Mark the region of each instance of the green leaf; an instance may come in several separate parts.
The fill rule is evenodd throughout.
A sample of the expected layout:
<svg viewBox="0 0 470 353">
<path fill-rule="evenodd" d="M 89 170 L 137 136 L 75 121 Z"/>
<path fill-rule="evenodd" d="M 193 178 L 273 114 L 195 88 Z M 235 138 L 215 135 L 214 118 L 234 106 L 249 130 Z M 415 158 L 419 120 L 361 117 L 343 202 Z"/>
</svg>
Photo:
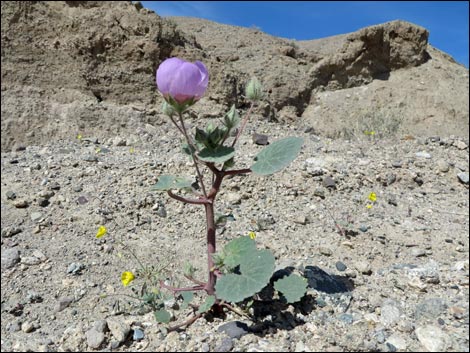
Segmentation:
<svg viewBox="0 0 470 353">
<path fill-rule="evenodd" d="M 226 161 L 231 159 L 235 154 L 234 148 L 225 146 L 219 146 L 213 149 L 209 148 L 205 148 L 199 152 L 198 157 L 202 161 L 214 163 L 223 163 Z"/>
<path fill-rule="evenodd" d="M 194 293 L 190 291 L 183 291 L 185 292 L 181 292 L 182 298 L 183 296 L 183 301 L 186 303 L 188 303 L 192 301 L 194 297 Z"/>
<path fill-rule="evenodd" d="M 286 299 L 288 303 L 293 303 L 298 301 L 305 295 L 307 287 L 307 280 L 304 278 L 294 274 L 290 274 L 290 275 L 282 278 L 274 282 L 274 287 L 277 291 L 281 292 Z"/>
<path fill-rule="evenodd" d="M 196 151 L 194 147 L 191 146 L 186 143 L 183 143 L 182 145 L 182 149 L 183 153 L 184 153 L 190 156 Z"/>
<path fill-rule="evenodd" d="M 200 306 L 197 312 L 197 314 L 205 313 L 206 312 L 210 310 L 215 303 L 216 299 L 215 296 L 211 296 L 213 295 L 206 297 L 206 299 L 204 303 Z"/>
<path fill-rule="evenodd" d="M 159 191 L 165 191 L 174 189 L 189 188 L 191 187 L 192 182 L 189 180 L 185 178 L 176 176 L 168 175 L 161 175 L 158 180 L 157 184 L 152 187 L 152 190 Z"/>
<path fill-rule="evenodd" d="M 162 310 L 159 310 L 154 313 L 155 317 L 158 322 L 166 324 L 170 322 L 171 318 L 171 314 L 167 311 L 164 309 L 160 309 Z"/>
<path fill-rule="evenodd" d="M 234 103 L 229 111 L 228 111 L 224 117 L 224 125 L 228 128 L 228 132 L 239 125 L 240 121 L 240 119 L 237 111 L 236 110 L 235 105 Z"/>
<path fill-rule="evenodd" d="M 255 158 L 255 162 L 250 169 L 255 173 L 259 175 L 269 175 L 279 171 L 288 165 L 296 158 L 300 151 L 303 142 L 303 138 L 293 137 L 289 137 L 276 141 L 262 150 Z"/>
<path fill-rule="evenodd" d="M 270 279 L 274 271 L 274 256 L 269 250 L 258 250 L 240 258 L 240 266 L 239 268 L 240 274 L 230 273 L 223 276 L 218 280 L 215 286 L 217 297 L 229 302 L 239 302 L 248 297 L 252 296 L 266 286 Z"/>
<path fill-rule="evenodd" d="M 233 268 L 239 265 L 243 262 L 245 257 L 254 256 L 257 251 L 255 241 L 248 236 L 244 236 L 233 240 L 226 244 L 223 250 L 224 265 L 230 268 Z"/>
</svg>

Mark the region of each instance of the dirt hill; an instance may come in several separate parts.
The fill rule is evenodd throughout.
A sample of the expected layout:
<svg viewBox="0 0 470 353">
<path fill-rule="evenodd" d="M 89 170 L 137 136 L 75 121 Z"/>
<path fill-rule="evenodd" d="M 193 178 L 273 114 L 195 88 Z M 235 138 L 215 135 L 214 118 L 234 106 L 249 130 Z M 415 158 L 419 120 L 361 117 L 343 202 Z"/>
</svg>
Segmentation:
<svg viewBox="0 0 470 353">
<path fill-rule="evenodd" d="M 67 1 L 63 2 L 2 2 L 2 148 L 40 143 L 54 139 L 68 139 L 79 133 L 103 138 L 129 134 L 139 141 L 143 132 L 162 122 L 159 109 L 161 99 L 155 89 L 155 71 L 161 61 L 170 56 L 203 61 L 208 67 L 211 75 L 209 92 L 196 111 L 203 117 L 216 117 L 234 102 L 243 110 L 245 101 L 240 97 L 249 76 L 256 75 L 264 84 L 267 94 L 260 111 L 260 118 L 294 123 L 300 127 L 309 127 L 319 134 L 348 137 L 373 129 L 383 134 L 454 135 L 468 138 L 468 71 L 447 55 L 428 45 L 428 31 L 403 20 L 366 28 L 354 33 L 317 40 L 296 42 L 267 35 L 257 30 L 224 25 L 200 19 L 184 18 L 163 19 L 151 11 L 130 2 Z"/>
</svg>

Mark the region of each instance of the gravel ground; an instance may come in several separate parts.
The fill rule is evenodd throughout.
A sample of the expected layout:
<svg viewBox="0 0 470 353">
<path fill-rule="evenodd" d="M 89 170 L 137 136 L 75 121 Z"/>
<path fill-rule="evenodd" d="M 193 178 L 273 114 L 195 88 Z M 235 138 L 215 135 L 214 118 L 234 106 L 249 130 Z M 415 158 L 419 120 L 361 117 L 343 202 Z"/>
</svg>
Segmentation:
<svg viewBox="0 0 470 353">
<path fill-rule="evenodd" d="M 293 305 L 256 301 L 251 319 L 228 312 L 225 318 L 205 316 L 184 331 L 167 334 L 151 313 L 141 313 L 128 305 L 131 290 L 122 286 L 120 276 L 123 271 L 136 270 L 138 266 L 119 242 L 125 243 L 145 264 L 168 265 L 165 273 L 172 283 L 183 284 L 182 265 L 189 259 L 198 270 L 197 276 L 204 279 L 206 262 L 204 213 L 200 207 L 181 204 L 149 189 L 161 174 L 193 175 L 190 161 L 178 151 L 179 138 L 166 122 L 142 138 L 151 142 L 133 144 L 121 135 L 102 142 L 91 136 L 39 146 L 27 146 L 1 155 L 2 192 L 1 196 L 2 302 L 1 341 L 2 351 L 267 351 L 469 351 L 469 239 L 468 141 L 446 136 L 423 138 L 408 136 L 391 140 L 369 137 L 353 140 L 331 140 L 288 125 L 256 121 L 241 140 L 236 166 L 249 166 L 253 156 L 263 147 L 253 144 L 250 133 L 268 134 L 270 142 L 285 136 L 302 136 L 305 141 L 300 156 L 285 170 L 270 177 L 242 176 L 226 180 L 216 206 L 218 212 L 234 216 L 218 232 L 219 246 L 254 229 L 258 247 L 273 250 L 279 269 L 293 268 L 308 279 L 309 291 L 302 301 Z M 96 240 L 95 235 L 100 224 L 109 228 L 105 237 Z M 378 196 L 374 203 L 367 198 L 372 191 Z"/>
</svg>

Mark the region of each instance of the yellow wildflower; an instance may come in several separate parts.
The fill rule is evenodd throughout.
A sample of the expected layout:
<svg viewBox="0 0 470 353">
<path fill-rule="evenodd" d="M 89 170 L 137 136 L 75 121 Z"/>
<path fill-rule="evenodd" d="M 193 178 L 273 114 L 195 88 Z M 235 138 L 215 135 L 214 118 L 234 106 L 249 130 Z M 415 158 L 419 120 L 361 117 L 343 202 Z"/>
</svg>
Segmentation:
<svg viewBox="0 0 470 353">
<path fill-rule="evenodd" d="M 377 197 L 376 193 L 372 192 L 371 192 L 368 197 L 369 200 L 373 202 L 376 202 L 377 198 Z"/>
<path fill-rule="evenodd" d="M 96 238 L 100 238 L 106 234 L 107 232 L 107 228 L 104 226 L 100 226 L 96 235 Z"/>
<path fill-rule="evenodd" d="M 135 151 L 134 147 L 131 147 L 129 151 L 130 153 L 134 153 Z"/>
<path fill-rule="evenodd" d="M 253 241 L 256 237 L 256 236 L 255 232 L 251 231 L 250 231 L 248 235 L 249 235 L 249 236 Z"/>
<path fill-rule="evenodd" d="M 128 271 L 124 272 L 123 272 L 121 276 L 121 282 L 122 282 L 124 286 L 128 286 L 135 278 L 134 274 L 132 272 Z"/>
<path fill-rule="evenodd" d="M 82 139 L 82 135 L 80 134 L 78 134 L 77 137 L 78 140 L 81 140 Z"/>
<path fill-rule="evenodd" d="M 367 209 L 371 209 L 372 207 L 372 205 L 371 204 L 367 204 L 366 207 Z"/>
</svg>

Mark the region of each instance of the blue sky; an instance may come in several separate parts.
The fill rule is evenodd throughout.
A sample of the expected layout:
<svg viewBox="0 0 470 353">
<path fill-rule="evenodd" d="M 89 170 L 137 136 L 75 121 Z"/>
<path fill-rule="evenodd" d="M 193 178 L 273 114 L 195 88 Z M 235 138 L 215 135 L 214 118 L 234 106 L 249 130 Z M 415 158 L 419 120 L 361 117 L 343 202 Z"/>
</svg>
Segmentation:
<svg viewBox="0 0 470 353">
<path fill-rule="evenodd" d="M 338 34 L 353 32 L 363 27 L 377 24 L 397 19 L 405 20 L 422 26 L 429 30 L 430 34 L 429 41 L 433 46 L 453 56 L 455 60 L 469 67 L 469 3 L 465 1 L 384 1 L 369 2 L 365 1 L 315 1 L 309 2 L 305 1 L 141 1 L 144 6 L 153 10 L 161 16 L 187 16 L 203 18 L 226 24 L 248 27 L 256 26 L 266 33 L 273 35 L 291 39 L 304 40 L 321 38 Z"/>
</svg>

